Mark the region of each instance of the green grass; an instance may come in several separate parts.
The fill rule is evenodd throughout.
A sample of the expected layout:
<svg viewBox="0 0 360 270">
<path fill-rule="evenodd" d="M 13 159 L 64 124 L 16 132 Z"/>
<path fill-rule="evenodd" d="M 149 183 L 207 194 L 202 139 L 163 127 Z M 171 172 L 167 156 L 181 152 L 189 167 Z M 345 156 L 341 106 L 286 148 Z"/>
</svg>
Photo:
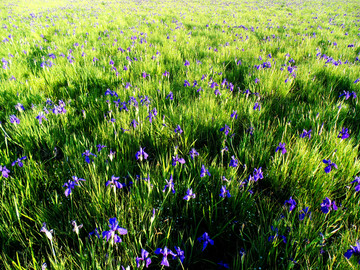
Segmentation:
<svg viewBox="0 0 360 270">
<path fill-rule="evenodd" d="M 50 269 L 109 269 L 136 268 L 136 257 L 140 257 L 142 248 L 147 250 L 152 261 L 150 269 L 167 268 L 161 265 L 162 255 L 155 255 L 155 249 L 167 247 L 175 252 L 175 246 L 184 250 L 185 261 L 168 256 L 171 269 L 218 269 L 220 261 L 234 269 L 357 269 L 357 259 L 344 257 L 344 253 L 359 240 L 359 195 L 352 182 L 360 173 L 359 150 L 360 135 L 358 98 L 341 96 L 345 92 L 360 95 L 359 36 L 359 3 L 355 1 L 249 2 L 224 2 L 190 1 L 186 2 L 88 1 L 4 1 L 0 5 L 1 23 L 0 116 L 0 166 L 10 169 L 9 177 L 0 174 L 0 269 L 41 269 L 43 262 Z M 109 219 L 114 217 L 127 232 L 117 244 L 104 240 L 101 233 L 109 229 Z M 73 176 L 86 179 L 66 197 L 64 184 Z M 336 202 L 339 210 L 322 213 L 320 205 L 326 197 Z M 119 177 L 123 188 L 115 189 L 104 185 L 114 176 Z M 198 240 L 206 231 L 214 243 L 204 249 Z M 53 232 L 51 242 L 41 230 L 44 221 Z M 324 160 L 330 160 L 338 166 L 326 174 Z M 135 160 L 141 146 L 149 156 L 146 160 Z M 300 221 L 299 213 L 307 206 L 312 216 Z M 291 213 L 285 201 L 291 197 L 298 203 Z M 176 194 L 164 188 L 172 175 Z M 261 166 L 263 179 L 248 181 Z M 197 196 L 187 201 L 183 199 L 190 187 Z M 72 220 L 83 225 L 78 235 L 73 231 Z M 82 154 L 87 150 L 95 155 L 88 164 Z M 219 197 L 222 186 L 226 187 L 232 197 Z M 11 166 L 14 161 L 24 156 L 23 167 Z M 339 135 L 343 128 L 348 128 L 349 138 L 341 139 Z M 185 160 L 184 164 L 172 165 L 175 155 Z M 200 154 L 192 159 L 188 153 L 193 147 Z M 65 108 L 66 112 L 54 114 L 55 105 Z M 286 154 L 276 150 L 280 143 L 285 143 Z M 200 176 L 203 164 L 211 175 Z M 37 117 L 41 111 L 46 116 L 41 125 Z M 10 123 L 12 114 L 20 120 L 20 124 Z M 305 131 L 311 130 L 311 138 L 299 136 Z M 88 236 L 97 227 L 100 237 Z M 239 162 L 237 167 L 228 166 L 233 158 Z M 116 91 L 116 96 L 104 95 L 107 90 Z M 230 128 L 229 135 L 220 130 L 226 125 Z M 18 102 L 24 106 L 25 111 L 15 109 Z M 107 146 L 98 153 L 98 144 Z M 183 133 L 174 132 L 179 124 Z M 116 152 L 114 157 L 109 156 L 111 150 Z M 238 117 L 230 117 L 235 110 Z M 256 102 L 261 110 L 254 109 Z"/>
</svg>

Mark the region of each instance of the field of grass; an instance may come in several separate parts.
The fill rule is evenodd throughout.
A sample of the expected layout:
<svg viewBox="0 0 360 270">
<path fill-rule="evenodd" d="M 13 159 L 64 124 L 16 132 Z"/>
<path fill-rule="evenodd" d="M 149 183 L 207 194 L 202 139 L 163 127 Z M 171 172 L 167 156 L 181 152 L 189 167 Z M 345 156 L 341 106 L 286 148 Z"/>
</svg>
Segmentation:
<svg viewBox="0 0 360 270">
<path fill-rule="evenodd" d="M 134 1 L 24 1 L 3 0 L 0 4 L 1 23 L 0 34 L 0 220 L 0 269 L 158 269 L 358 269 L 360 256 L 359 208 L 360 174 L 359 146 L 360 132 L 360 1 L 310 1 Z"/>
</svg>

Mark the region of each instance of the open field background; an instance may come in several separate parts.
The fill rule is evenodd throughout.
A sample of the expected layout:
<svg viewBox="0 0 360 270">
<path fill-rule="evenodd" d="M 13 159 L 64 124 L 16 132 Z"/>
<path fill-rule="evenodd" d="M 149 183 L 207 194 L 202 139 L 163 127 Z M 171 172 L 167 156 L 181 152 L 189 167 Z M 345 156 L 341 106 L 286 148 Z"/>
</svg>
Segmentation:
<svg viewBox="0 0 360 270">
<path fill-rule="evenodd" d="M 0 212 L 0 269 L 125 269 L 148 268 L 198 269 L 357 269 L 360 252 L 359 238 L 360 176 L 359 148 L 360 134 L 360 2 L 354 1 L 170 1 L 4 1 L 0 3 L 1 24 L 0 33 Z"/>
</svg>

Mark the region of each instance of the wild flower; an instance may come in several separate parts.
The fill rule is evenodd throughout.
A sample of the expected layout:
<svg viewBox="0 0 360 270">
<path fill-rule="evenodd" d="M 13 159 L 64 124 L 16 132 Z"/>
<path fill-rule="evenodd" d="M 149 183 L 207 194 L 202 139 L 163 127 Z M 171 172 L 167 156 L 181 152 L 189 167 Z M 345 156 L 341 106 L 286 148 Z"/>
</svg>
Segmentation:
<svg viewBox="0 0 360 270">
<path fill-rule="evenodd" d="M 180 249 L 181 248 L 176 246 L 174 247 L 177 254 L 177 256 L 180 260 L 182 264 L 184 260 L 185 258 L 185 254 L 184 256 L 185 252 L 184 251 Z M 175 256 L 173 256 L 173 259 L 175 259 Z"/>
<path fill-rule="evenodd" d="M 326 174 L 327 173 L 330 173 L 333 166 L 336 170 L 338 168 L 336 164 L 330 161 L 332 160 L 328 159 L 330 160 L 325 160 L 324 158 L 323 163 L 328 164 L 328 166 L 326 166 L 324 170 Z"/>
<path fill-rule="evenodd" d="M 97 148 L 98 153 L 104 148 L 107 146 L 99 144 L 96 146 Z"/>
<path fill-rule="evenodd" d="M 194 194 L 192 190 L 193 189 L 188 189 L 185 196 L 183 198 L 184 200 L 189 201 L 191 197 L 192 198 L 195 198 L 196 196 L 195 192 Z"/>
<path fill-rule="evenodd" d="M 76 222 L 74 219 L 71 223 L 73 227 L 73 231 L 78 235 L 79 235 L 79 231 L 83 226 L 83 224 L 79 225 L 78 226 Z"/>
<path fill-rule="evenodd" d="M 166 99 L 168 99 L 173 100 L 174 94 L 173 96 L 173 92 L 170 91 L 168 95 L 167 94 Z"/>
<path fill-rule="evenodd" d="M 14 125 L 19 124 L 20 124 L 20 119 L 15 116 L 17 115 L 10 115 L 10 122 L 14 124 Z"/>
<path fill-rule="evenodd" d="M 273 228 L 275 227 L 271 226 L 271 230 L 275 232 L 275 235 L 270 235 L 268 238 L 268 242 L 272 243 L 274 241 L 280 237 L 284 243 L 287 243 L 287 240 L 285 236 L 283 235 L 279 235 L 278 232 L 278 228 Z"/>
<path fill-rule="evenodd" d="M 168 255 L 172 255 L 174 257 L 178 256 L 165 246 L 164 249 L 158 248 L 155 250 L 155 254 L 160 255 L 158 254 L 162 254 L 163 256 L 163 258 L 161 262 L 161 265 L 169 267 L 169 262 L 167 258 Z"/>
<path fill-rule="evenodd" d="M 192 160 L 193 159 L 194 159 L 195 156 L 199 156 L 199 153 L 194 149 L 196 148 L 192 148 L 189 153 L 189 154 Z"/>
<path fill-rule="evenodd" d="M 15 105 L 15 109 L 19 111 L 20 112 L 25 111 L 25 110 L 24 106 L 20 103 L 18 103 Z"/>
<path fill-rule="evenodd" d="M 352 255 L 356 256 L 360 256 L 360 242 L 358 241 L 356 241 L 356 245 L 354 246 L 350 246 L 350 250 L 349 248 L 344 255 L 344 256 L 346 259 L 350 259 Z M 358 262 L 360 265 L 360 260 Z"/>
<path fill-rule="evenodd" d="M 105 96 L 109 95 L 113 96 L 118 97 L 118 94 L 116 92 L 109 89 L 108 88 L 105 92 Z"/>
<path fill-rule="evenodd" d="M 144 151 L 145 148 L 140 147 L 140 150 L 136 153 L 135 157 L 136 155 L 136 159 L 142 161 L 144 159 L 146 160 L 148 158 L 148 154 Z"/>
<path fill-rule="evenodd" d="M 116 234 L 116 232 L 121 235 L 123 235 L 127 234 L 128 231 L 124 228 L 120 227 L 118 224 L 117 218 L 115 217 L 109 219 L 109 226 L 110 230 L 102 232 L 102 236 L 104 240 L 106 238 L 107 243 L 110 240 L 115 242 L 112 243 L 117 243 L 122 242 L 122 240 L 119 235 Z"/>
<path fill-rule="evenodd" d="M 93 234 L 94 235 L 99 239 L 100 237 L 98 230 L 98 228 L 95 228 L 94 231 L 92 231 L 90 232 L 88 238 L 89 236 L 89 240 Z"/>
<path fill-rule="evenodd" d="M 226 123 L 224 127 L 219 130 L 223 132 L 225 132 L 223 133 L 227 136 L 229 133 L 231 129 Z"/>
<path fill-rule="evenodd" d="M 206 169 L 204 165 L 202 165 L 201 170 L 200 177 L 205 177 L 206 173 L 208 176 L 212 176 L 211 175 L 208 169 Z"/>
<path fill-rule="evenodd" d="M 302 135 L 301 133 L 300 138 L 303 138 L 308 137 L 309 140 L 311 137 L 311 131 L 313 130 L 306 131 L 304 128 Z"/>
<path fill-rule="evenodd" d="M 183 158 L 179 158 L 177 154 L 176 156 L 173 156 L 172 162 L 172 166 L 176 166 L 177 164 L 178 163 L 183 164 L 185 163 L 185 159 Z"/>
<path fill-rule="evenodd" d="M 352 184 L 353 183 L 357 183 L 356 187 L 355 185 L 355 190 L 356 192 L 360 191 L 360 177 L 359 176 L 355 176 L 355 179 L 350 183 Z"/>
<path fill-rule="evenodd" d="M 9 177 L 10 170 L 7 169 L 6 166 L 4 166 L 0 165 L 0 170 L 2 173 L 2 177 L 7 178 Z"/>
<path fill-rule="evenodd" d="M 299 216 L 299 220 L 304 220 L 304 219 L 306 216 L 307 214 L 311 219 L 311 212 L 309 211 L 309 207 L 305 207 L 305 208 L 301 210 Z"/>
<path fill-rule="evenodd" d="M 166 189 L 170 189 L 174 195 L 175 193 L 176 192 L 174 188 L 173 177 L 171 174 L 169 180 L 165 179 L 166 183 L 165 188 L 164 186 L 163 192 L 167 191 L 166 190 Z"/>
<path fill-rule="evenodd" d="M 326 214 L 328 213 L 332 210 L 336 211 L 337 209 L 338 211 L 338 208 L 335 203 L 335 201 L 331 201 L 328 197 L 326 197 L 321 204 L 321 211 Z"/>
<path fill-rule="evenodd" d="M 67 197 L 71 194 L 72 190 L 76 187 L 74 186 L 78 186 L 78 183 L 74 181 L 68 180 L 68 182 L 66 183 L 64 183 L 63 187 L 66 187 L 65 194 L 66 198 Z"/>
<path fill-rule="evenodd" d="M 261 106 L 257 101 L 254 105 L 253 110 L 254 110 L 258 109 L 259 112 L 261 110 Z"/>
<path fill-rule="evenodd" d="M 346 128 L 342 128 L 342 132 L 341 130 L 338 136 L 338 138 L 341 138 L 343 140 L 349 138 L 349 136 L 348 129 Z"/>
<path fill-rule="evenodd" d="M 285 154 L 287 151 L 285 147 L 285 143 L 279 143 L 279 145 L 276 149 L 275 152 L 279 152 L 277 151 L 281 150 L 282 154 Z"/>
<path fill-rule="evenodd" d="M 180 126 L 181 125 L 177 125 L 177 126 L 174 131 L 174 132 L 179 134 L 183 133 L 183 131 Z"/>
<path fill-rule="evenodd" d="M 238 115 L 236 110 L 234 110 L 231 115 L 230 117 L 233 118 L 237 119 Z"/>
<path fill-rule="evenodd" d="M 44 114 L 45 113 L 41 112 L 37 115 L 39 116 L 36 116 L 36 119 L 38 119 L 40 126 L 42 124 L 42 120 L 44 120 L 48 121 L 48 120 Z"/>
<path fill-rule="evenodd" d="M 123 186 L 120 182 L 116 181 L 120 179 L 120 177 L 117 177 L 113 175 L 111 176 L 111 180 L 107 181 L 105 185 L 106 187 L 110 185 L 111 188 L 116 188 L 120 189 L 124 187 Z"/>
<path fill-rule="evenodd" d="M 205 233 L 200 237 L 197 240 L 201 243 L 203 244 L 203 248 L 202 251 L 204 251 L 208 244 L 214 245 L 214 241 L 211 239 L 210 238 L 207 232 L 203 232 Z"/>
<path fill-rule="evenodd" d="M 149 256 L 149 251 L 148 253 L 145 249 L 141 249 L 141 257 L 137 257 L 136 260 L 136 264 L 139 269 L 140 265 L 140 261 L 144 261 L 145 263 L 146 268 L 148 268 L 148 267 L 151 263 L 152 262 L 150 257 Z"/>
<path fill-rule="evenodd" d="M 10 165 L 15 166 L 16 164 L 20 167 L 23 167 L 23 163 L 22 160 L 24 160 L 28 157 L 26 156 L 22 156 L 24 157 L 19 158 Z"/>
<path fill-rule="evenodd" d="M 116 153 L 116 151 L 112 151 L 112 150 L 111 148 L 108 156 L 111 162 L 114 158 Z"/>
<path fill-rule="evenodd" d="M 234 157 L 236 156 L 232 156 L 229 164 L 229 167 L 237 167 L 238 165 L 238 160 Z"/>
<path fill-rule="evenodd" d="M 289 212 L 290 212 L 295 208 L 297 203 L 296 202 L 291 196 L 288 201 L 287 199 L 284 204 L 284 205 L 288 204 L 290 205 Z"/>
<path fill-rule="evenodd" d="M 98 157 L 96 155 L 92 153 L 88 150 L 84 150 L 86 151 L 83 153 L 82 152 L 82 156 L 85 156 L 85 162 L 89 164 L 92 160 L 93 161 L 94 160 L 90 159 L 90 156 Z"/>
<path fill-rule="evenodd" d="M 222 186 L 220 192 L 219 196 L 223 198 L 230 197 L 231 197 L 229 190 L 226 189 L 226 186 Z"/>
<path fill-rule="evenodd" d="M 46 228 L 46 224 L 44 221 L 42 228 L 41 226 L 40 232 L 44 232 L 47 238 L 51 241 L 52 241 L 53 235 L 53 229 L 50 230 L 50 231 Z"/>
</svg>

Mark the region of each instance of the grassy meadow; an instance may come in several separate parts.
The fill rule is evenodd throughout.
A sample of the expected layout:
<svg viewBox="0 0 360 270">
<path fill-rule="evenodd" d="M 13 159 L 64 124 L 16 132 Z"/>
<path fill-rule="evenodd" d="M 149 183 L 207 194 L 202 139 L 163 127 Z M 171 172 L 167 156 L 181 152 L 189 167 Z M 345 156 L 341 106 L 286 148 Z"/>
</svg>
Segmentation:
<svg viewBox="0 0 360 270">
<path fill-rule="evenodd" d="M 2 0 L 0 4 L 0 185 L 0 269 L 319 269 L 358 269 L 360 256 L 360 199 L 360 104 L 360 1 L 336 1 L 238 1 L 139 1 Z"/>
</svg>

